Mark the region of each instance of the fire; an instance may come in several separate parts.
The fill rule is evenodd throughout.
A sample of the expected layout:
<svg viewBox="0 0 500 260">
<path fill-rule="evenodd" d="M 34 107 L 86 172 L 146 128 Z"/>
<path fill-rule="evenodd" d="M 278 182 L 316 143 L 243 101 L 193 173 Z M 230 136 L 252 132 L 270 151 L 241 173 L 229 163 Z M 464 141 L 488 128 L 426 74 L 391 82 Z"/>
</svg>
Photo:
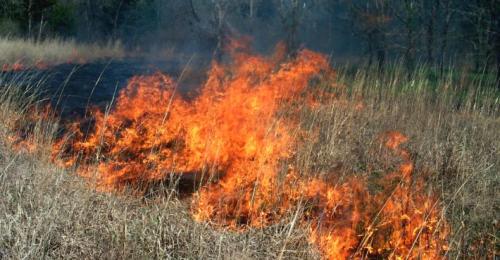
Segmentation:
<svg viewBox="0 0 500 260">
<path fill-rule="evenodd" d="M 76 140 L 72 143 L 71 148 L 80 154 L 84 162 L 89 163 L 98 157 L 99 178 L 103 187 L 116 188 L 128 183 L 135 183 L 161 180 L 170 173 L 205 172 L 212 174 L 223 171 L 228 176 L 238 169 L 250 167 L 259 171 L 275 169 L 279 161 L 292 155 L 295 139 L 289 130 L 294 128 L 296 123 L 276 116 L 281 103 L 286 102 L 290 103 L 305 90 L 310 79 L 322 71 L 329 70 L 326 59 L 319 54 L 304 50 L 297 59 L 281 65 L 275 64 L 263 57 L 242 54 L 235 57 L 234 66 L 226 66 L 214 63 L 209 73 L 208 78 L 198 97 L 192 100 L 186 100 L 175 93 L 177 83 L 169 76 L 158 73 L 151 76 L 141 76 L 133 78 L 117 99 L 114 110 L 107 114 L 98 110 L 94 111 L 94 130 L 87 137 L 75 127 Z"/>
<path fill-rule="evenodd" d="M 1 65 L 0 72 L 15 72 L 24 71 L 29 69 L 46 70 L 53 66 L 57 66 L 65 62 L 49 62 L 39 59 L 35 61 L 28 61 L 21 59 L 11 64 L 7 63 Z M 73 50 L 72 53 L 66 62 L 66 64 L 83 64 L 87 63 L 87 60 L 75 50 Z"/>
<path fill-rule="evenodd" d="M 27 111 L 26 115 L 13 113 L 9 114 L 9 118 L 4 118 L 3 122 L 4 130 L 0 135 L 0 142 L 2 142 L 10 148 L 17 152 L 35 153 L 42 150 L 41 147 L 40 136 L 37 136 L 36 132 L 41 126 L 41 122 L 49 122 L 53 121 L 53 117 L 54 115 L 49 104 L 46 104 L 41 106 L 37 105 L 25 107 Z"/>
<path fill-rule="evenodd" d="M 302 209 L 303 213 L 299 221 L 304 228 L 309 230 L 311 243 L 315 244 L 324 257 L 330 259 L 344 259 L 349 257 L 424 258 L 441 258 L 447 247 L 448 226 L 442 217 L 439 201 L 431 194 L 426 194 L 423 180 L 415 176 L 410 153 L 401 147 L 409 138 L 397 132 L 387 132 L 380 139 L 394 155 L 400 157 L 402 162 L 397 170 L 378 179 L 375 184 L 381 188 L 369 189 L 368 174 L 358 174 L 341 180 L 334 172 L 322 178 L 313 173 L 301 173 L 290 164 L 305 132 L 301 130 L 295 112 L 303 106 L 315 107 L 317 103 L 308 88 L 313 78 L 334 75 L 325 56 L 308 50 L 301 50 L 294 59 L 279 63 L 280 55 L 270 58 L 248 54 L 244 44 L 233 41 L 231 53 L 234 62 L 227 64 L 213 62 L 206 81 L 196 98 L 186 99 L 176 93 L 177 83 L 169 76 L 159 73 L 149 76 L 135 76 L 120 93 L 112 110 L 103 112 L 95 108 L 92 122 L 78 122 L 71 125 L 72 136 L 57 143 L 54 148 L 55 155 L 62 155 L 64 165 L 79 163 L 80 175 L 96 178 L 98 187 L 104 190 L 120 190 L 126 186 L 142 190 L 153 182 L 162 180 L 173 174 L 195 173 L 209 180 L 194 196 L 192 202 L 192 217 L 198 221 L 207 221 L 216 226 L 242 230 L 249 227 L 260 228 L 276 223 L 296 210 Z M 91 129 L 88 134 L 83 129 Z"/>
<path fill-rule="evenodd" d="M 19 61 L 14 62 L 16 63 L 10 64 L 3 64 L 2 67 L 1 71 L 3 72 L 16 71 L 20 71 L 25 70 L 25 66 Z"/>
<path fill-rule="evenodd" d="M 32 65 L 30 66 L 26 65 L 20 60 L 12 64 L 3 64 L 1 67 L 0 72 L 16 72 L 23 71 L 29 69 L 47 70 L 50 66 L 49 64 L 41 60 L 37 61 Z"/>
<path fill-rule="evenodd" d="M 194 202 L 194 218 L 201 221 L 213 221 L 218 225 L 238 228 L 242 226 L 262 227 L 278 221 L 301 203 L 305 210 L 303 221 L 304 225 L 310 224 L 310 241 L 318 246 L 326 259 L 345 259 L 351 256 L 360 257 L 383 257 L 392 259 L 407 258 L 417 258 L 430 259 L 443 258 L 443 254 L 447 249 L 446 241 L 449 229 L 441 214 L 437 199 L 424 193 L 424 183 L 420 180 L 412 181 L 413 165 L 407 156 L 408 152 L 399 146 L 408 139 L 398 132 L 390 132 L 385 136 L 387 140 L 385 144 L 404 160 L 399 171 L 387 175 L 379 181 L 382 191 L 374 192 L 369 190 L 366 178 L 352 177 L 337 186 L 334 182 L 315 178 L 300 178 L 294 171 L 289 171 L 283 182 L 279 182 L 275 172 L 258 172 L 251 174 L 244 169 L 238 174 L 225 176 L 220 182 L 201 190 Z"/>
</svg>

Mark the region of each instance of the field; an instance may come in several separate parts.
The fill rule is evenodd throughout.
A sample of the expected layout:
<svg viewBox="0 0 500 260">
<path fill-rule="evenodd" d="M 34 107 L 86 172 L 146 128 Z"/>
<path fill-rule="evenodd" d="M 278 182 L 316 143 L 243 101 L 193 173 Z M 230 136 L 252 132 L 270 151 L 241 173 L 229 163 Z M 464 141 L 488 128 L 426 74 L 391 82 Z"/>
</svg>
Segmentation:
<svg viewBox="0 0 500 260">
<path fill-rule="evenodd" d="M 89 44 L 83 44 L 72 41 L 61 39 L 49 39 L 38 42 L 27 40 L 14 38 L 0 37 L 0 64 L 2 64 L 1 70 L 5 71 L 12 70 L 21 70 L 35 67 L 43 69 L 52 66 L 65 63 L 85 63 L 94 61 L 98 59 L 109 58 L 122 58 L 124 55 L 124 50 L 119 42 L 109 43 L 107 45 Z"/>
<path fill-rule="evenodd" d="M 379 192 L 378 179 L 397 169 L 401 161 L 412 161 L 412 183 L 405 188 L 419 187 L 414 191 L 438 200 L 432 209 L 440 223 L 447 222 L 446 247 L 439 254 L 444 258 L 492 258 L 498 253 L 499 177 L 500 140 L 499 95 L 488 75 L 478 75 L 455 67 L 441 73 L 421 65 L 409 74 L 401 65 L 395 64 L 382 71 L 336 67 L 334 76 L 314 78 L 306 84 L 313 85 L 307 92 L 327 93 L 316 97 L 317 105 L 307 107 L 285 102 L 277 111 L 284 119 L 290 114 L 299 121 L 293 131 L 305 133 L 293 154 L 284 160 L 301 176 L 328 180 L 341 186 L 356 177 L 365 181 L 370 194 Z M 149 258 L 241 258 L 245 259 L 262 258 L 321 258 L 327 251 L 312 240 L 308 231 L 317 229 L 316 219 L 301 215 L 316 214 L 307 206 L 316 202 L 300 200 L 285 212 L 273 213 L 280 217 L 265 223 L 236 220 L 226 220 L 225 216 L 193 217 L 193 206 L 198 202 L 183 190 L 175 178 L 157 182 L 145 192 L 119 182 L 120 188 L 95 187 L 86 175 L 81 173 L 81 165 L 96 163 L 107 167 L 107 162 L 93 161 L 96 153 L 81 151 L 82 160 L 62 168 L 60 158 L 65 162 L 64 153 L 58 153 L 55 160 L 53 150 L 60 142 L 64 125 L 39 102 L 43 97 L 36 92 L 44 83 L 31 81 L 29 76 L 9 78 L 0 73 L 0 193 L 0 258 Z M 402 133 L 408 140 L 395 149 L 405 155 L 398 158 L 389 157 L 380 141 L 381 134 L 390 131 Z M 119 116 L 107 109 L 102 117 L 118 120 Z M 123 158 L 111 153 L 97 152 L 110 158 Z M 443 228 L 438 223 L 433 235 Z M 378 257 L 395 257 L 385 252 Z M 414 256 L 411 247 L 406 256 Z M 365 256 L 372 254 L 366 246 Z M 147 176 L 140 181 L 149 181 Z"/>
</svg>

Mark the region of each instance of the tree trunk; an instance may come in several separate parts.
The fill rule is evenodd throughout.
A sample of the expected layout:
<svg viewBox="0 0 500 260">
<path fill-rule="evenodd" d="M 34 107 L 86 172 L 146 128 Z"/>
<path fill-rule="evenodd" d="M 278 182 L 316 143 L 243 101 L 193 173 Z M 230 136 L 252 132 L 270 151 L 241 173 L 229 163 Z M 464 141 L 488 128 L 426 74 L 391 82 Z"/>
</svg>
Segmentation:
<svg viewBox="0 0 500 260">
<path fill-rule="evenodd" d="M 493 29 L 494 27 L 493 32 L 494 50 L 496 58 L 496 86 L 500 91 L 500 16 L 500 10 L 493 8 L 491 10 L 491 17 L 493 24 L 494 22 Z M 494 1 L 493 0 L 493 5 L 495 5 Z"/>
<path fill-rule="evenodd" d="M 295 56 L 298 49 L 297 37 L 297 33 L 299 24 L 300 14 L 300 10 L 299 12 L 300 5 L 298 0 L 294 0 L 292 4 L 293 4 L 290 17 L 290 24 L 288 29 L 287 42 L 288 51 L 290 56 Z"/>
<path fill-rule="evenodd" d="M 377 49 L 377 54 L 378 68 L 378 72 L 381 73 L 384 71 L 384 66 L 386 54 L 385 37 L 384 33 L 382 32 L 378 32 Z"/>
<path fill-rule="evenodd" d="M 193 0 L 191 0 L 189 1 L 190 7 L 190 11 L 192 15 L 196 22 L 200 22 L 200 19 L 195 9 L 193 2 Z"/>
<path fill-rule="evenodd" d="M 254 0 L 249 0 L 249 15 L 250 19 L 252 19 L 254 15 Z"/>
<path fill-rule="evenodd" d="M 415 60 L 416 48 L 414 31 L 412 25 L 408 25 L 407 30 L 407 48 L 405 56 L 406 62 L 406 66 L 408 70 L 408 71 L 412 71 L 414 68 L 415 64 Z"/>
<path fill-rule="evenodd" d="M 95 37 L 94 24 L 95 18 L 94 20 L 95 11 L 93 7 L 93 1 L 91 0 L 87 0 L 86 3 L 86 9 L 87 29 L 87 40 L 93 41 Z"/>
<path fill-rule="evenodd" d="M 496 52 L 496 63 L 497 61 L 496 67 L 497 71 L 496 72 L 496 86 L 499 91 L 500 89 L 500 50 L 498 46 Z"/>
<path fill-rule="evenodd" d="M 161 35 L 161 31 L 162 27 L 161 26 L 162 22 L 161 9 L 162 11 L 161 5 L 162 1 L 160 0 L 156 0 L 155 3 L 156 15 L 155 19 L 157 30 L 158 35 Z"/>
<path fill-rule="evenodd" d="M 446 55 L 446 51 L 448 42 L 448 36 L 449 28 L 452 16 L 452 13 L 450 9 L 450 0 L 447 0 L 443 9 L 443 14 L 444 20 L 443 27 L 441 32 L 441 36 L 440 57 L 439 63 L 440 69 L 440 73 L 443 74 L 444 72 L 444 64 Z"/>
<path fill-rule="evenodd" d="M 498 0 L 490 0 L 485 7 L 488 11 L 489 15 L 487 23 L 489 24 L 489 28 L 486 28 L 486 32 L 488 40 L 489 49 L 486 56 L 492 57 L 493 61 L 492 72 L 496 73 L 495 82 L 496 87 L 500 90 L 500 10 L 500 6 Z M 486 61 L 488 66 L 489 62 L 490 61 Z"/>
<path fill-rule="evenodd" d="M 298 47 L 297 38 L 298 28 L 300 24 L 300 5 L 299 0 L 290 0 L 290 5 L 288 9 L 282 1 L 281 2 L 279 9 L 281 21 L 285 32 L 286 41 L 285 42 L 287 54 L 291 57 L 295 56 L 299 46 Z"/>
<path fill-rule="evenodd" d="M 28 5 L 28 38 L 31 38 L 32 34 L 32 29 L 33 11 L 33 5 L 32 0 L 29 0 Z"/>
<path fill-rule="evenodd" d="M 367 67 L 370 68 L 371 68 L 373 61 L 373 37 L 371 33 L 369 33 L 368 36 L 368 46 L 367 44 L 368 60 Z"/>
<path fill-rule="evenodd" d="M 225 22 L 226 8 L 227 8 L 226 4 L 228 4 L 222 0 L 218 0 L 215 4 L 215 11 L 214 16 L 215 14 L 216 30 L 216 45 L 215 49 L 213 53 L 213 58 L 217 60 L 221 60 L 224 48 L 224 43 L 226 39 L 224 24 Z"/>
<path fill-rule="evenodd" d="M 43 29 L 44 23 L 44 16 L 42 12 L 41 17 L 39 29 L 37 40 L 39 42 L 41 41 Z"/>
<path fill-rule="evenodd" d="M 431 8 L 431 13 L 426 27 L 426 41 L 427 59 L 427 63 L 432 65 L 434 62 L 434 38 L 435 26 L 437 18 L 437 14 L 439 6 L 439 0 L 434 0 L 434 4 L 432 4 Z"/>
<path fill-rule="evenodd" d="M 118 36 L 117 34 L 118 24 L 119 15 L 123 4 L 123 0 L 121 0 L 117 8 L 114 19 L 113 20 L 112 38 L 112 40 L 116 40 Z"/>
<path fill-rule="evenodd" d="M 405 61 L 408 72 L 411 72 L 414 68 L 415 64 L 416 52 L 416 21 L 415 12 L 417 7 L 413 6 L 416 4 L 410 0 L 406 0 L 404 6 L 406 12 L 405 17 L 403 21 L 406 31 L 406 44 Z"/>
</svg>

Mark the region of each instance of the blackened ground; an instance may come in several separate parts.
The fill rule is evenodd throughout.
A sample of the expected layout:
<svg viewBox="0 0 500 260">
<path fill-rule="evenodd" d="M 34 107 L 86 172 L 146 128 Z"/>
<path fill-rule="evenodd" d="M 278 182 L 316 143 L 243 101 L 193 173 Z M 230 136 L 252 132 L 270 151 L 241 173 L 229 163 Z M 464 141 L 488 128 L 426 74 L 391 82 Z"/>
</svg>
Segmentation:
<svg viewBox="0 0 500 260">
<path fill-rule="evenodd" d="M 45 99 L 50 101 L 52 107 L 59 116 L 64 120 L 69 120 L 84 116 L 89 107 L 96 107 L 105 108 L 126 84 L 131 77 L 138 75 L 149 75 L 159 71 L 169 75 L 179 82 L 177 90 L 182 95 L 187 96 L 199 87 L 205 76 L 205 70 L 206 64 L 198 61 L 193 62 L 169 61 L 153 62 L 146 60 L 133 58 L 116 61 L 102 61 L 85 64 L 63 64 L 51 67 L 43 71 L 36 70 L 19 72 L 11 72 L 4 76 L 15 77 L 22 73 L 31 73 L 34 78 L 43 79 L 44 83 L 39 85 L 44 89 L 39 90 Z"/>
</svg>

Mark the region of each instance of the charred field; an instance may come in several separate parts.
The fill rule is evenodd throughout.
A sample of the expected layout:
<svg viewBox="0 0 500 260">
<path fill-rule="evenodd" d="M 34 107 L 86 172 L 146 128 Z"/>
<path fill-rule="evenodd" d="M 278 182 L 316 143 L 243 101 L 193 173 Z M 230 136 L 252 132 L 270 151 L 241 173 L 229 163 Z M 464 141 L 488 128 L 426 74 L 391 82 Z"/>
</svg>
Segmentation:
<svg viewBox="0 0 500 260">
<path fill-rule="evenodd" d="M 498 253 L 498 201 L 500 144 L 499 95 L 494 82 L 455 68 L 442 72 L 422 65 L 409 72 L 400 64 L 389 65 L 384 71 L 336 66 L 323 54 L 302 48 L 293 58 L 282 54 L 279 45 L 274 55 L 255 54 L 246 44 L 235 40 L 222 61 L 197 62 L 192 60 L 153 62 L 137 58 L 97 61 L 77 65 L 61 64 L 41 69 L 0 72 L 0 237 L 0 258 L 206 258 L 387 259 L 494 258 Z"/>
</svg>

